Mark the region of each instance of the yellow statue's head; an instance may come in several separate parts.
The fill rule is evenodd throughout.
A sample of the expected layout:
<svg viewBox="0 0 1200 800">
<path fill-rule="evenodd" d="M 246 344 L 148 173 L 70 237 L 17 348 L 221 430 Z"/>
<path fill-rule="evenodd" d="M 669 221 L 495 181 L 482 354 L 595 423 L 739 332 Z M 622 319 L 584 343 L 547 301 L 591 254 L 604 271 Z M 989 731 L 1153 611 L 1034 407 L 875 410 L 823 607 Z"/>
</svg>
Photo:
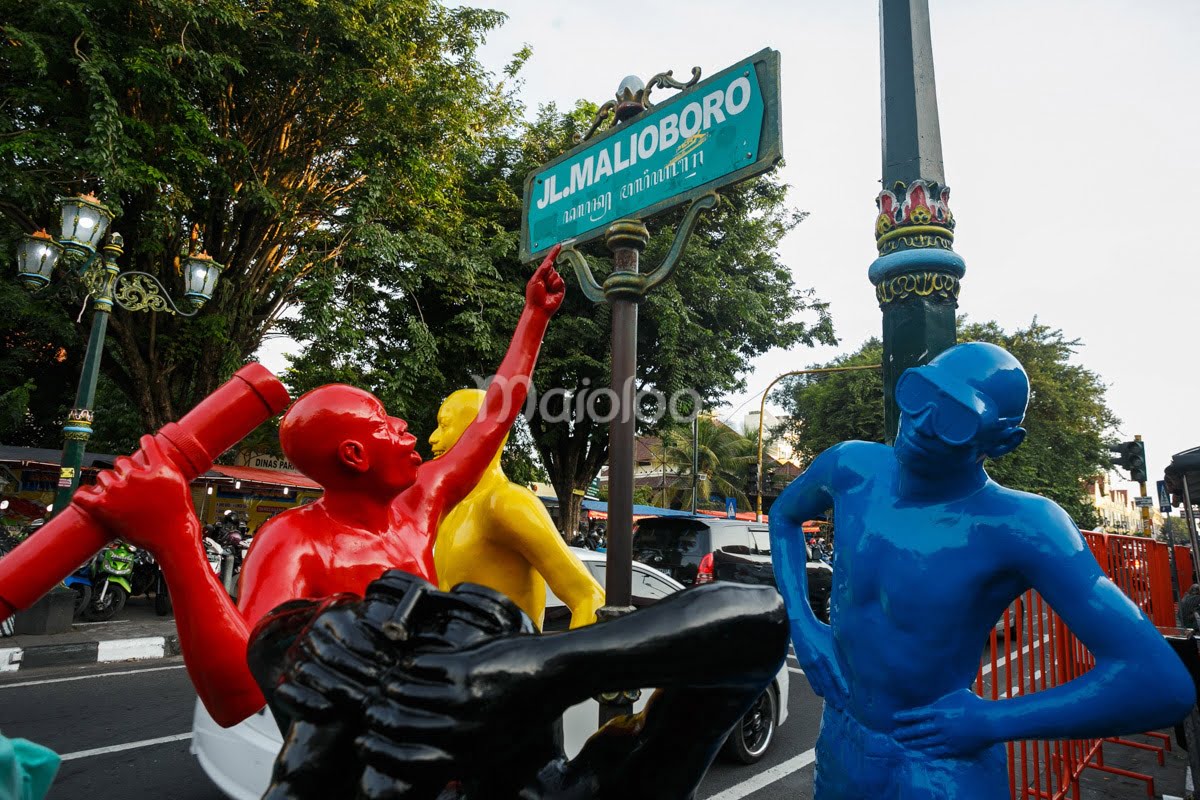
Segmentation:
<svg viewBox="0 0 1200 800">
<path fill-rule="evenodd" d="M 485 391 L 478 389 L 462 389 L 454 392 L 445 399 L 437 414 L 437 428 L 428 439 L 435 459 L 450 449 L 459 439 L 480 413 L 484 403 Z M 499 449 L 503 450 L 504 442 Z"/>
</svg>

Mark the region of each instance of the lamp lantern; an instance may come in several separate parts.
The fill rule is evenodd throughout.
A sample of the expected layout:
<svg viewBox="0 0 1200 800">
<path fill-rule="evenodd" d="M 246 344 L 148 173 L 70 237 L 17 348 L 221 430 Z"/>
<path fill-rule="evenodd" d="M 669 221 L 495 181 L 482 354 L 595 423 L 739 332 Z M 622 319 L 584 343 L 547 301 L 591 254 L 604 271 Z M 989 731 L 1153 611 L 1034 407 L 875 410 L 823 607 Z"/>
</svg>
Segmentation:
<svg viewBox="0 0 1200 800">
<path fill-rule="evenodd" d="M 188 256 L 185 268 L 185 298 L 190 301 L 198 308 L 206 303 L 211 298 L 223 267 L 205 252 L 202 252 Z"/>
<path fill-rule="evenodd" d="M 25 236 L 18 248 L 18 280 L 27 288 L 33 290 L 40 289 L 48 284 L 55 265 L 63 253 L 63 248 L 44 229 Z"/>
<path fill-rule="evenodd" d="M 95 253 L 114 216 L 113 212 L 93 195 L 87 194 L 61 200 L 62 225 L 60 242 L 66 247 L 89 256 Z"/>
</svg>

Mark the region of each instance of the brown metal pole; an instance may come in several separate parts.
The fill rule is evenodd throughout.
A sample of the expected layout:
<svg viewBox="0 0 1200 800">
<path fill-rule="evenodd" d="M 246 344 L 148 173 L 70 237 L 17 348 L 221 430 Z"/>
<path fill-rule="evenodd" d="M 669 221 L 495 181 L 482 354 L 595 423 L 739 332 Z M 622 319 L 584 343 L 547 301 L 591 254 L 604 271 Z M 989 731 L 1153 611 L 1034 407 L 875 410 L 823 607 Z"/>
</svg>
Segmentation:
<svg viewBox="0 0 1200 800">
<path fill-rule="evenodd" d="M 622 281 L 611 281 L 606 282 L 606 295 L 612 307 L 612 390 L 615 396 L 616 415 L 610 422 L 608 528 L 606 559 L 606 599 L 597 616 L 601 622 L 633 611 L 631 592 L 632 572 L 632 537 L 634 450 L 636 417 L 635 394 L 638 303 L 642 295 L 631 283 L 629 290 L 622 290 Z M 637 275 L 639 268 L 639 255 L 648 242 L 649 232 L 639 220 L 621 220 L 611 225 L 606 234 L 606 243 L 613 255 L 613 275 Z M 631 697 L 637 693 L 635 689 L 628 693 L 615 693 L 601 698 L 599 720 L 601 725 L 612 719 L 632 712 Z"/>
<path fill-rule="evenodd" d="M 632 523 L 635 417 L 633 405 L 638 305 L 634 300 L 618 300 L 612 303 L 612 388 L 618 405 L 617 415 L 610 424 L 609 463 L 609 506 L 606 583 L 606 603 L 608 607 L 624 608 L 631 605 Z M 630 271 L 637 272 L 638 252 L 632 249 L 614 251 L 616 269 L 633 267 Z"/>
<path fill-rule="evenodd" d="M 610 277 L 606 284 L 606 294 L 612 308 L 612 388 L 617 406 L 616 413 L 610 424 L 609 461 L 609 510 L 606 567 L 606 607 L 600 611 L 602 620 L 631 611 L 633 473 L 634 469 L 634 442 L 636 418 L 635 395 L 638 303 L 642 294 L 633 288 L 622 290 L 623 283 Z M 639 268 L 639 255 L 648 242 L 649 232 L 639 220 L 621 220 L 611 225 L 606 234 L 606 244 L 613 255 L 613 275 L 637 275 Z"/>
</svg>

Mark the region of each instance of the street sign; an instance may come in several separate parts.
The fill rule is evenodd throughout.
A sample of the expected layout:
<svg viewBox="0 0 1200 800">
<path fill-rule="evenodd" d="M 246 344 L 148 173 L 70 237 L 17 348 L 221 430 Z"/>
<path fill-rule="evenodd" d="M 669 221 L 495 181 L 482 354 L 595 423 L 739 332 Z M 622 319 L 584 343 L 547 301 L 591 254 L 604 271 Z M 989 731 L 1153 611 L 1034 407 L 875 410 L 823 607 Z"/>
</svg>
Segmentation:
<svg viewBox="0 0 1200 800">
<path fill-rule="evenodd" d="M 625 218 L 645 219 L 707 193 L 769 171 L 782 159 L 778 51 L 765 49 L 577 147 L 531 173 L 525 180 L 521 241 L 521 260 L 531 260 L 561 242 L 582 243 L 600 237 L 612 222 Z"/>
<path fill-rule="evenodd" d="M 736 518 L 736 511 L 737 507 L 736 498 L 730 497 L 726 497 L 726 510 L 727 518 L 732 519 Z"/>
<path fill-rule="evenodd" d="M 1154 506 L 1154 502 L 1153 498 L 1146 496 L 1135 497 L 1135 506 L 1139 508 L 1150 508 Z"/>
<path fill-rule="evenodd" d="M 1168 491 L 1167 490 L 1165 481 L 1159 480 L 1156 485 L 1160 512 L 1165 513 L 1169 513 L 1172 508 Z"/>
</svg>

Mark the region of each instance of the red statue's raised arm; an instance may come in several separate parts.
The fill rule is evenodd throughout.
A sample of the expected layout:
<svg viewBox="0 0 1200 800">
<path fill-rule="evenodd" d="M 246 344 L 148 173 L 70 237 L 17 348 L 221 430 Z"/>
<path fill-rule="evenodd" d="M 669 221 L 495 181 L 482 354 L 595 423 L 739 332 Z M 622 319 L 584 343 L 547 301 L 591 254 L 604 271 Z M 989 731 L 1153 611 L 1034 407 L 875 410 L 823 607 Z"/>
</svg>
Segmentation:
<svg viewBox="0 0 1200 800">
<path fill-rule="evenodd" d="M 561 305 L 565 291 L 564 282 L 553 266 L 561 247 L 555 245 L 526 285 L 526 303 L 507 352 L 487 392 L 480 414 L 449 451 L 442 456 L 421 466 L 415 487 L 404 494 L 407 502 L 416 501 L 436 512 L 432 523 L 436 527 L 437 518 L 464 498 L 476 484 L 499 448 L 525 403 L 531 376 L 549 320 Z"/>
</svg>

